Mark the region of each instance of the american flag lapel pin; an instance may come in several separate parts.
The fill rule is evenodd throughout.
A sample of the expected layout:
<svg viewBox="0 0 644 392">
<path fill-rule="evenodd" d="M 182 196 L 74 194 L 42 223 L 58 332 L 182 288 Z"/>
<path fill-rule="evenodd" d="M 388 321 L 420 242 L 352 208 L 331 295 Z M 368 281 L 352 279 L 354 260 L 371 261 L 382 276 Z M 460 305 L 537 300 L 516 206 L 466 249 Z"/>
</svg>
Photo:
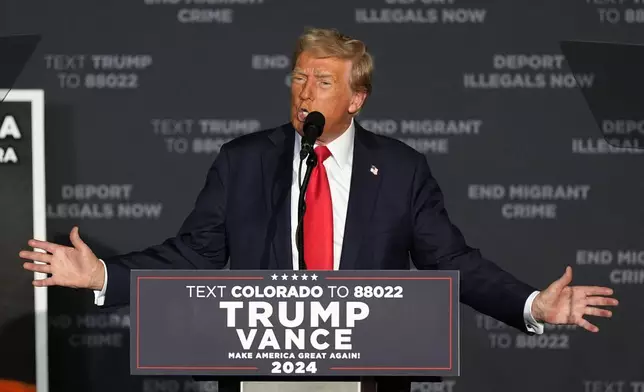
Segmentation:
<svg viewBox="0 0 644 392">
<path fill-rule="evenodd" d="M 378 168 L 376 166 L 372 165 L 371 166 L 370 170 L 371 172 L 374 176 L 378 175 Z"/>
</svg>

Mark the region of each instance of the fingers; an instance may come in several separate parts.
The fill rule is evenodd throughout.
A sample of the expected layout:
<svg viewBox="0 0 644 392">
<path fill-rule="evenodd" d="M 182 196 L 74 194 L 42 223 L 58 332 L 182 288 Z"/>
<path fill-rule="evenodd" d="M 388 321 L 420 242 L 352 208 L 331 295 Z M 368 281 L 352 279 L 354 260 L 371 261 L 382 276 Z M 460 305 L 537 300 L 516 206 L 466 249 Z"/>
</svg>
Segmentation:
<svg viewBox="0 0 644 392">
<path fill-rule="evenodd" d="M 41 249 L 46 251 L 50 253 L 54 253 L 54 251 L 62 247 L 62 246 L 57 244 L 45 241 L 35 240 L 37 239 L 32 239 L 28 241 L 28 245 L 32 247 Z"/>
<path fill-rule="evenodd" d="M 588 306 L 584 310 L 584 314 L 587 315 L 610 318 L 612 316 L 612 312 L 608 310 Z M 579 317 L 579 322 L 578 320 L 577 325 L 589 331 L 594 333 L 599 332 L 599 328 L 595 325 L 589 322 L 582 317 Z"/>
<path fill-rule="evenodd" d="M 49 278 L 35 280 L 32 282 L 33 286 L 38 287 L 45 287 L 52 286 L 56 285 L 56 284 L 53 277 L 49 277 Z"/>
<path fill-rule="evenodd" d="M 572 282 L 573 275 L 572 274 L 572 268 L 569 266 L 567 266 L 565 271 L 564 274 L 563 278 L 567 285 Z"/>
<path fill-rule="evenodd" d="M 24 263 L 23 266 L 24 269 L 35 272 L 39 272 L 47 274 L 51 274 L 52 273 L 52 269 L 50 265 L 48 264 L 25 263 Z"/>
<path fill-rule="evenodd" d="M 613 294 L 613 290 L 611 288 L 598 286 L 578 286 L 578 289 L 582 290 L 586 296 L 597 295 L 611 295 Z"/>
<path fill-rule="evenodd" d="M 612 317 L 612 312 L 608 310 L 599 308 L 591 307 L 586 307 L 584 311 L 585 314 L 594 316 L 603 317 L 609 318 Z"/>
<path fill-rule="evenodd" d="M 617 299 L 604 297 L 590 297 L 586 299 L 586 303 L 589 305 L 600 306 L 615 306 L 619 304 L 619 302 Z"/>
<path fill-rule="evenodd" d="M 581 317 L 577 325 L 591 332 L 595 332 L 593 333 L 599 332 L 599 328 L 593 324 L 582 318 Z"/>
<path fill-rule="evenodd" d="M 24 259 L 38 261 L 46 263 L 51 263 L 52 259 L 53 259 L 53 255 L 47 253 L 30 251 L 21 251 L 20 253 L 19 251 L 19 256 Z"/>
<path fill-rule="evenodd" d="M 567 266 L 563 275 L 557 280 L 551 284 L 551 287 L 555 289 L 558 292 L 562 290 L 568 285 L 571 283 L 572 279 L 572 268 L 569 266 Z"/>
<path fill-rule="evenodd" d="M 86 246 L 86 245 L 82 240 L 80 237 L 79 232 L 79 228 L 75 225 L 70 233 L 70 239 L 73 245 L 76 249 L 80 249 Z"/>
</svg>

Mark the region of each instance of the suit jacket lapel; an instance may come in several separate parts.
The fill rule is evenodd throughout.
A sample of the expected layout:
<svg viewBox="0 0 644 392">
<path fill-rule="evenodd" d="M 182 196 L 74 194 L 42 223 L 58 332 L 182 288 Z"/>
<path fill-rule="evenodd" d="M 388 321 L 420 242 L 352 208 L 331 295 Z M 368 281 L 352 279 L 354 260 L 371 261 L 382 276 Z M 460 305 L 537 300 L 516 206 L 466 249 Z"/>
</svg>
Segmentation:
<svg viewBox="0 0 644 392">
<path fill-rule="evenodd" d="M 376 142 L 373 135 L 364 130 L 356 121 L 355 125 L 356 129 L 352 172 L 343 246 L 340 264 L 340 269 L 346 270 L 353 269 L 361 269 L 358 256 L 364 233 L 369 225 L 379 190 L 382 174 L 379 169 L 380 165 Z"/>
<path fill-rule="evenodd" d="M 284 124 L 268 135 L 272 145 L 262 153 L 262 169 L 264 197 L 269 218 L 265 246 L 265 256 L 262 260 L 261 270 L 274 268 L 269 263 L 268 255 L 273 255 L 277 269 L 292 269 L 291 233 L 290 216 L 290 190 L 292 177 L 293 146 L 295 129 L 289 124 Z"/>
</svg>

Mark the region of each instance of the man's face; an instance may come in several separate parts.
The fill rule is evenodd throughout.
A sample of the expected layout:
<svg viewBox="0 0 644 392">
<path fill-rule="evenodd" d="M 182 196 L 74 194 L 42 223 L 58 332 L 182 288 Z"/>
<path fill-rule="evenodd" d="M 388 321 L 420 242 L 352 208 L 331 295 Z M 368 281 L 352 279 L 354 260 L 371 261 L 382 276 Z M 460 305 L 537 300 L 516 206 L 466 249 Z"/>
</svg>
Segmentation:
<svg viewBox="0 0 644 392">
<path fill-rule="evenodd" d="M 323 143 L 327 143 L 335 139 L 347 129 L 351 121 L 352 116 L 363 104 L 365 97 L 365 93 L 353 92 L 350 85 L 350 78 L 352 65 L 350 60 L 345 60 L 337 58 L 316 58 L 304 51 L 298 58 L 293 71 L 291 86 L 291 106 L 290 115 L 292 124 L 301 135 L 306 116 L 311 112 L 318 111 L 325 116 L 325 125 L 323 133 L 319 140 Z"/>
</svg>

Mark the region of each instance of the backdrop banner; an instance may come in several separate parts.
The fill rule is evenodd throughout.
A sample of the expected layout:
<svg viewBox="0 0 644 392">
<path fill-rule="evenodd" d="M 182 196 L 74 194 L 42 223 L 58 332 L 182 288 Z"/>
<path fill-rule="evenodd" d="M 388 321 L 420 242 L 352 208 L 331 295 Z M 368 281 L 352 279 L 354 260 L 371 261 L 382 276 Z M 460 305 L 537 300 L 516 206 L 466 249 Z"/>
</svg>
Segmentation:
<svg viewBox="0 0 644 392">
<path fill-rule="evenodd" d="M 374 89 L 356 121 L 371 131 L 403 141 L 425 155 L 445 197 L 447 211 L 473 247 L 511 273 L 540 289 L 562 276 L 567 265 L 573 266 L 573 284 L 611 286 L 620 302 L 611 320 L 587 317 L 601 329 L 597 335 L 578 327 L 548 326 L 542 336 L 528 336 L 462 304 L 460 377 L 446 377 L 442 383 L 412 384 L 411 392 L 565 391 L 570 392 L 644 392 L 643 286 L 644 282 L 644 181 L 640 180 L 644 149 L 615 147 L 606 141 L 583 94 L 598 81 L 598 68 L 571 65 L 562 49 L 561 41 L 644 42 L 644 7 L 639 1 L 419 0 L 276 0 L 89 0 L 35 1 L 9 0 L 0 15 L 0 34 L 39 33 L 43 38 L 14 87 L 43 89 L 46 93 L 47 237 L 68 246 L 71 227 L 79 225 L 81 238 L 102 258 L 155 245 L 174 235 L 190 210 L 221 145 L 235 137 L 289 122 L 289 76 L 296 39 L 306 26 L 332 27 L 365 41 L 375 60 Z M 95 307 L 93 292 L 52 287 L 49 291 L 49 363 L 51 390 L 70 392 L 214 392 L 217 382 L 198 382 L 187 376 L 130 375 L 130 309 Z M 28 295 L 31 277 L 24 275 L 17 253 L 27 243 L 31 227 L 2 232 L 15 238 L 3 262 Z M 27 213 L 2 221 L 25 225 L 32 218 Z M 414 304 L 419 315 L 431 306 L 428 298 L 426 307 Z M 630 135 L 643 132 L 637 121 Z M 22 169 L 4 164 L 0 170 Z M 13 205 L 6 214 L 19 214 Z"/>
</svg>

